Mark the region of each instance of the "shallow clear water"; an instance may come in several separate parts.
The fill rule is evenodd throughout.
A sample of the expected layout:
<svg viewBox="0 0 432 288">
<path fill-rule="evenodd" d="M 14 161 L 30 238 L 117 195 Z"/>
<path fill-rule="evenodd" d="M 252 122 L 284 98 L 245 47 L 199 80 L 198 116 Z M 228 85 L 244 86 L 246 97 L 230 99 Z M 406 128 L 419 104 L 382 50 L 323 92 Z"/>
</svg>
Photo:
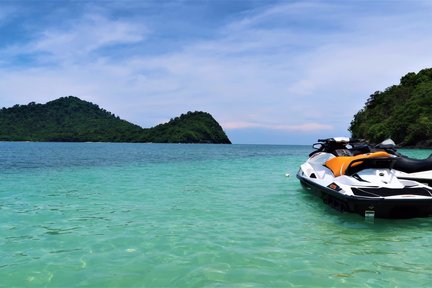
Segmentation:
<svg viewBox="0 0 432 288">
<path fill-rule="evenodd" d="M 0 143 L 0 286 L 53 287 L 73 286 L 92 287 L 361 287 L 430 287 L 432 276 L 432 218 L 400 220 L 384 220 L 366 221 L 359 215 L 340 213 L 325 205 L 316 197 L 303 190 L 294 175 L 310 151 L 309 146 L 108 144 L 84 143 Z M 428 157 L 431 150 L 403 150 L 404 154 L 420 158 Z"/>
</svg>

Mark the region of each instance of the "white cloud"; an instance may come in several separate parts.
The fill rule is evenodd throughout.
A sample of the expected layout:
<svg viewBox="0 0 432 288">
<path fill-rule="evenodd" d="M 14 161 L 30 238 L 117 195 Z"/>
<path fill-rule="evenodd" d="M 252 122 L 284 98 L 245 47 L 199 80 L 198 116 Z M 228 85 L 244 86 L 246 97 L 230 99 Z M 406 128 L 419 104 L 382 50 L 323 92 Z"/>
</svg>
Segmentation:
<svg viewBox="0 0 432 288">
<path fill-rule="evenodd" d="M 98 14 L 87 14 L 76 22 L 70 22 L 67 27 L 59 28 L 49 28 L 41 32 L 38 39 L 27 48 L 30 52 L 38 52 L 47 53 L 48 59 L 62 60 L 69 63 L 74 62 L 84 56 L 88 58 L 89 54 L 100 49 L 116 45 L 136 43 L 143 41 L 149 32 L 145 26 L 139 23 L 130 22 L 123 20 L 108 19 L 106 16 Z"/>
<path fill-rule="evenodd" d="M 279 130 L 289 132 L 307 132 L 307 133 L 320 131 L 325 130 L 333 130 L 334 128 L 329 125 L 317 123 L 306 123 L 294 125 L 285 125 L 275 124 L 277 125 L 249 122 L 227 122 L 222 126 L 228 130 L 238 129 L 253 128 L 263 128 L 273 130 Z"/>
</svg>

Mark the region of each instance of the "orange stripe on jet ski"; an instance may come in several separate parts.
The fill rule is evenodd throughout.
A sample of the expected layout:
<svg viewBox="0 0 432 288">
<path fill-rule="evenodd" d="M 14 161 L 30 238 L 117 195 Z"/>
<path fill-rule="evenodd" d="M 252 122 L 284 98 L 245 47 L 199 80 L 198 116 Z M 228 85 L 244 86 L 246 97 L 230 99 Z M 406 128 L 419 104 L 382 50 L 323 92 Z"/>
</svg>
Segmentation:
<svg viewBox="0 0 432 288">
<path fill-rule="evenodd" d="M 347 168 L 351 162 L 355 160 L 372 158 L 387 157 L 392 157 L 388 153 L 383 151 L 379 151 L 379 152 L 370 153 L 357 155 L 355 156 L 338 156 L 326 161 L 325 166 L 330 169 L 333 173 L 335 177 L 340 176 L 345 174 Z M 360 161 L 355 163 L 352 166 L 354 167 L 361 164 L 362 162 Z"/>
</svg>

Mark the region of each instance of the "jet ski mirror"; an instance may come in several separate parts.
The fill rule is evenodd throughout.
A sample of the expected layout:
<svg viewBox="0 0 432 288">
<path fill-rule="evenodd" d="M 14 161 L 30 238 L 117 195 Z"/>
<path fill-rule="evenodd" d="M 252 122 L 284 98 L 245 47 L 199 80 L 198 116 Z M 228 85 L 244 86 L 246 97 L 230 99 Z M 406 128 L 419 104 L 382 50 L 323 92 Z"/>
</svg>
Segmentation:
<svg viewBox="0 0 432 288">
<path fill-rule="evenodd" d="M 396 146 L 395 142 L 391 139 L 386 139 L 381 143 L 375 146 L 375 148 L 381 149 L 386 151 L 390 153 L 390 154 L 399 155 L 400 155 L 396 150 Z"/>
<path fill-rule="evenodd" d="M 379 144 L 380 146 L 389 147 L 396 147 L 396 146 L 395 142 L 391 139 L 387 139 L 385 140 L 381 143 Z"/>
<path fill-rule="evenodd" d="M 312 145 L 313 149 L 319 150 L 320 149 L 324 146 L 323 145 L 322 143 L 316 143 Z"/>
</svg>

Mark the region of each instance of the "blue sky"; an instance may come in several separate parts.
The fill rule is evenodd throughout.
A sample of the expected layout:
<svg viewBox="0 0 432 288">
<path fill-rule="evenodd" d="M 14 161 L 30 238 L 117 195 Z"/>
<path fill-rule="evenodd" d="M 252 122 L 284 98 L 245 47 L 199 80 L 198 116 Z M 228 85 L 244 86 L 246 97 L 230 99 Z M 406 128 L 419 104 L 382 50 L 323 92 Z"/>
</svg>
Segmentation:
<svg viewBox="0 0 432 288">
<path fill-rule="evenodd" d="M 32 101 L 43 103 L 64 96 L 73 95 L 95 103 L 129 121 L 145 127 L 156 125 L 188 111 L 207 111 L 217 119 L 234 143 L 309 144 L 319 138 L 335 136 L 349 136 L 347 129 L 354 114 L 362 108 L 369 95 L 399 82 L 401 76 L 432 66 L 432 20 L 432 1 L 273 1 L 255 0 L 100 1 L 34 1 L 0 1 L 0 106 L 8 107 L 17 104 L 26 104 Z"/>
</svg>

